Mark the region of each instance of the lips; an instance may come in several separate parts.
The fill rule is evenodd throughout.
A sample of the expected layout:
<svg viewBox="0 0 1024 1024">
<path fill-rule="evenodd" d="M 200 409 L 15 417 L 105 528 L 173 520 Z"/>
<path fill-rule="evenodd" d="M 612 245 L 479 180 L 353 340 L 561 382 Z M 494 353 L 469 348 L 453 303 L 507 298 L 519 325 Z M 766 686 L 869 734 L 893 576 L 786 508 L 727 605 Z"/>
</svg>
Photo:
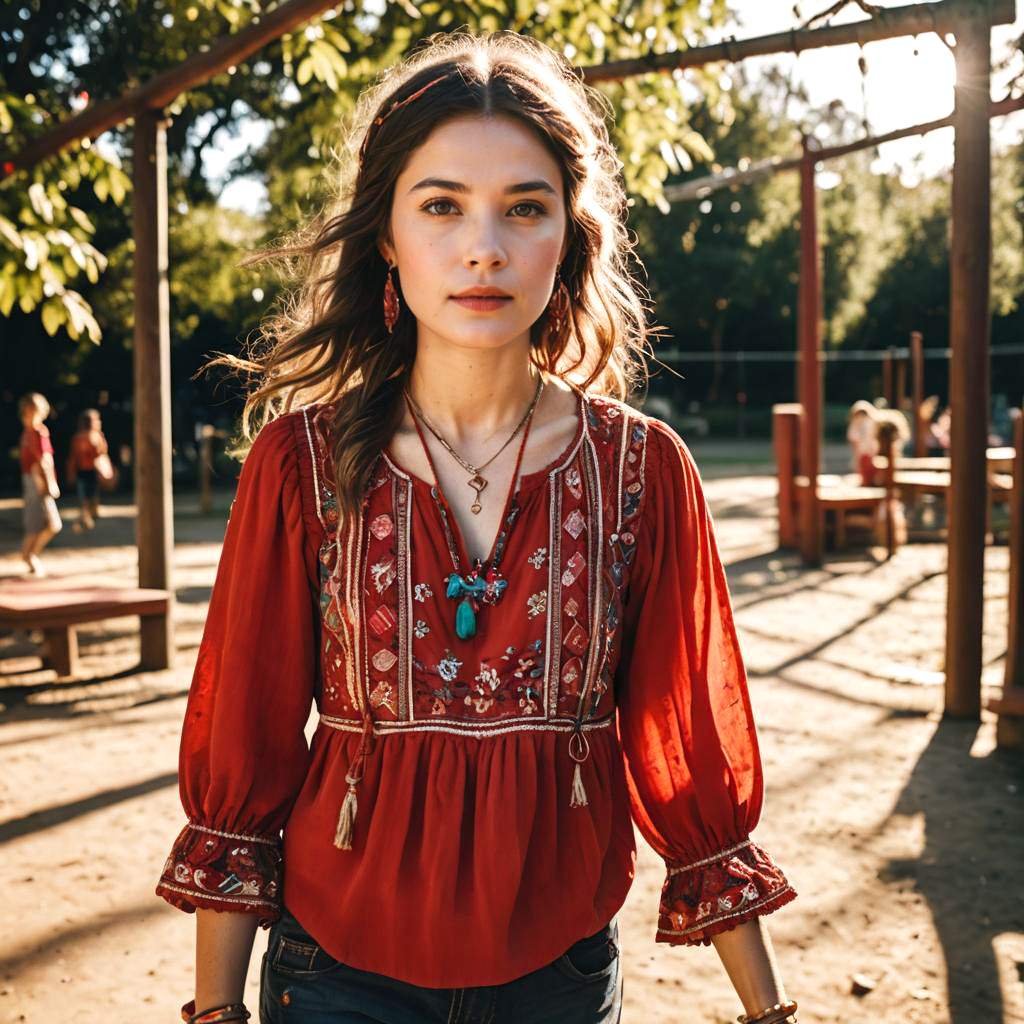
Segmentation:
<svg viewBox="0 0 1024 1024">
<path fill-rule="evenodd" d="M 503 307 L 507 303 L 511 301 L 511 296 L 499 294 L 473 293 L 453 296 L 452 301 L 467 309 L 484 312 L 493 311 Z"/>
</svg>

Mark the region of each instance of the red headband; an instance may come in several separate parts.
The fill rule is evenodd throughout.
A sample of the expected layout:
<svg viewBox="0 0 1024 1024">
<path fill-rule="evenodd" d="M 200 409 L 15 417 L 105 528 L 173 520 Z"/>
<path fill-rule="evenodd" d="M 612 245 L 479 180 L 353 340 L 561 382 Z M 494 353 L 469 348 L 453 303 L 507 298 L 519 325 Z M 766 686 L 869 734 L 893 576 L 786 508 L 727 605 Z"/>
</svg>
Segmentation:
<svg viewBox="0 0 1024 1024">
<path fill-rule="evenodd" d="M 386 113 L 377 116 L 367 130 L 360 148 L 359 157 L 359 163 L 362 165 L 367 145 L 373 129 L 381 124 L 396 110 L 406 105 L 419 97 L 432 86 L 450 75 L 451 70 L 432 80 L 412 94 L 389 108 Z"/>
</svg>

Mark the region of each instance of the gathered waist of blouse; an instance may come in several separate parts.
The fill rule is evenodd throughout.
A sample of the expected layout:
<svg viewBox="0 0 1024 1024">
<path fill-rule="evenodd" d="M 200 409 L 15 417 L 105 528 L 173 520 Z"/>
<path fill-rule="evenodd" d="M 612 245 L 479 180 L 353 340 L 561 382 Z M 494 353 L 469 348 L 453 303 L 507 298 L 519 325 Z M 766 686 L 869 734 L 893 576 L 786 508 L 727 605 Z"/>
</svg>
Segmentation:
<svg viewBox="0 0 1024 1024">
<path fill-rule="evenodd" d="M 336 731 L 361 734 L 370 727 L 374 736 L 419 732 L 444 733 L 480 739 L 519 732 L 558 732 L 571 733 L 578 730 L 584 732 L 608 728 L 615 722 L 614 714 L 578 723 L 569 718 L 545 720 L 535 718 L 512 721 L 498 719 L 488 724 L 447 720 L 443 722 L 426 720 L 399 722 L 372 720 L 372 725 L 358 719 L 334 716 L 321 712 L 319 716 L 320 723 Z"/>
</svg>

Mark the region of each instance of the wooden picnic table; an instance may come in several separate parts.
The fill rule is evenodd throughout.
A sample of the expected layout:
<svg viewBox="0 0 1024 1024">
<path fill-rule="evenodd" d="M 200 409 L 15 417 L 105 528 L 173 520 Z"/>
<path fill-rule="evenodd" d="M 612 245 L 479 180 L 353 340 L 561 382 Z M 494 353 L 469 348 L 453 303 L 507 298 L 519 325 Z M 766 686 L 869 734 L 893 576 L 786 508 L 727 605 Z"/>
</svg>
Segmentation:
<svg viewBox="0 0 1024 1024">
<path fill-rule="evenodd" d="M 951 468 L 950 456 L 928 456 L 920 457 L 900 456 L 895 459 L 895 471 L 949 472 Z M 1010 471 L 1014 455 L 1014 448 L 1007 446 L 994 446 L 986 449 L 987 469 L 1005 472 Z M 875 455 L 874 464 L 877 469 L 885 469 L 885 457 Z"/>
<path fill-rule="evenodd" d="M 101 579 L 89 578 L 45 577 L 40 579 L 18 578 L 0 581 L 0 630 L 41 630 L 44 635 L 47 663 L 62 676 L 75 675 L 78 669 L 78 650 L 75 625 L 125 616 L 138 616 L 142 619 L 166 617 L 170 609 L 171 593 L 165 590 L 112 586 Z M 163 664 L 143 664 L 142 668 L 165 669 Z"/>
</svg>

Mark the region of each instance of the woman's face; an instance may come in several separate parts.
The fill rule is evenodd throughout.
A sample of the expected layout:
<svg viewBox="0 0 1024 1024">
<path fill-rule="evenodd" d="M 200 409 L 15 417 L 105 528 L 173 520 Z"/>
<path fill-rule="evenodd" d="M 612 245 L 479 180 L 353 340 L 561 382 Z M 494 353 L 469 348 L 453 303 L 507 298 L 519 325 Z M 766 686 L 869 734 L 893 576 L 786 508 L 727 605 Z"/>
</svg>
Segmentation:
<svg viewBox="0 0 1024 1024">
<path fill-rule="evenodd" d="M 412 155 L 396 182 L 390 221 L 390 241 L 381 241 L 381 253 L 395 265 L 403 299 L 418 322 L 419 341 L 433 337 L 448 343 L 474 349 L 497 348 L 528 337 L 529 327 L 541 316 L 551 296 L 556 269 L 565 253 L 567 219 L 559 164 L 529 127 L 515 118 L 500 115 L 492 117 L 461 116 L 438 126 Z M 475 305 L 455 298 L 461 293 L 479 287 L 499 288 L 508 298 Z"/>
</svg>

